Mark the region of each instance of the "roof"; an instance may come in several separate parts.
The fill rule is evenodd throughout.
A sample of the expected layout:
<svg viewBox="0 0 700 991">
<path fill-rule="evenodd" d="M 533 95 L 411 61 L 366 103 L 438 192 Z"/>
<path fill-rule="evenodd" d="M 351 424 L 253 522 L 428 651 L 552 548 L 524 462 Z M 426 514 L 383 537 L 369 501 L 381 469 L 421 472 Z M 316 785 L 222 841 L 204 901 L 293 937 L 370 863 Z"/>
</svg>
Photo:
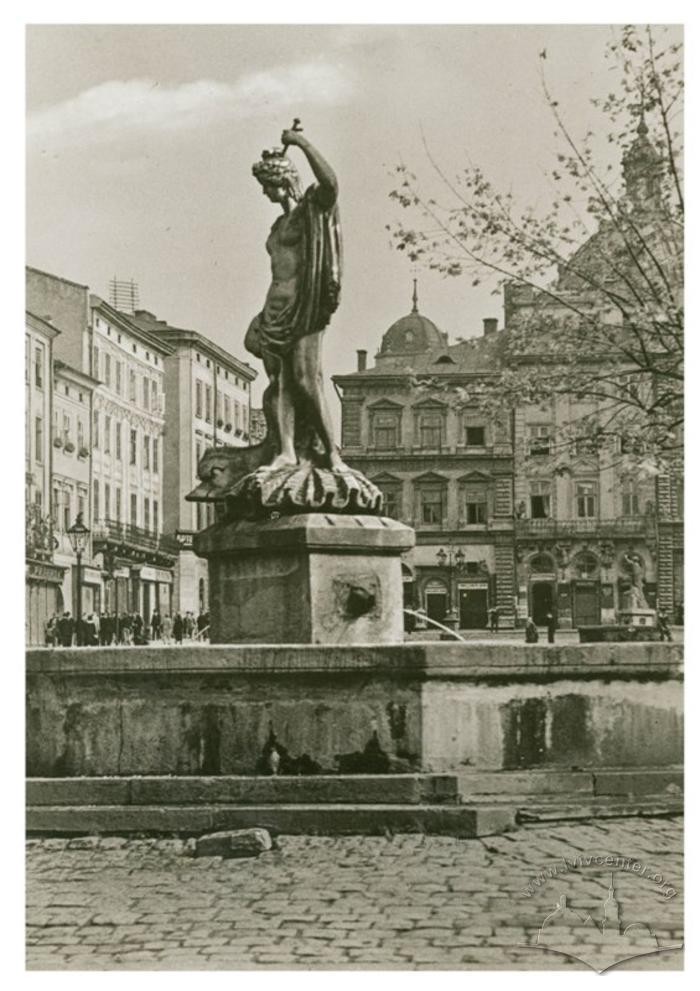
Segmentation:
<svg viewBox="0 0 700 991">
<path fill-rule="evenodd" d="M 90 294 L 90 305 L 92 309 L 97 309 L 112 323 L 121 328 L 126 332 L 131 334 L 155 350 L 166 356 L 173 354 L 174 350 L 166 341 L 159 340 L 157 336 L 148 332 L 130 315 L 117 310 L 96 294 Z"/>
<path fill-rule="evenodd" d="M 175 349 L 179 346 L 196 347 L 203 352 L 207 352 L 215 360 L 249 381 L 254 381 L 259 373 L 246 362 L 238 358 L 210 339 L 196 331 L 172 326 L 165 321 L 159 320 L 152 314 L 147 311 L 139 310 L 131 319 L 135 321 L 153 336 L 161 337 Z"/>
<path fill-rule="evenodd" d="M 88 286 L 39 269 L 31 266 L 25 266 L 26 271 L 33 272 L 39 275 L 50 278 L 56 281 L 82 289 L 88 290 Z"/>
<path fill-rule="evenodd" d="M 402 354 L 391 357 L 383 355 L 374 367 L 361 372 L 333 376 L 333 381 L 342 384 L 356 383 L 364 379 L 393 378 L 415 375 L 445 378 L 461 378 L 473 374 L 497 373 L 500 369 L 501 357 L 507 331 L 499 331 L 483 336 L 470 338 L 452 345 L 444 345 L 414 354 Z"/>
<path fill-rule="evenodd" d="M 55 337 L 61 333 L 53 324 L 44 318 L 40 317 L 26 309 L 25 314 L 27 318 L 27 322 L 35 329 L 39 330 L 47 334 L 51 337 Z"/>
<path fill-rule="evenodd" d="M 101 384 L 100 380 L 89 375 L 59 359 L 54 359 L 53 363 L 54 371 L 60 375 L 84 385 L 88 388 L 93 388 Z"/>
</svg>

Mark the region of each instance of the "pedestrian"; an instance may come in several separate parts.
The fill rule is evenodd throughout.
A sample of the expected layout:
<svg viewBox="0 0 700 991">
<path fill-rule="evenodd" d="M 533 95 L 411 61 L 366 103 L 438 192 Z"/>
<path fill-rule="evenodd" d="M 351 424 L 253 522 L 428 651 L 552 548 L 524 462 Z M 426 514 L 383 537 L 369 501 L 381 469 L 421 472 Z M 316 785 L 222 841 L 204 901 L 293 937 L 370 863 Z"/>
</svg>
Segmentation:
<svg viewBox="0 0 700 991">
<path fill-rule="evenodd" d="M 152 640 L 160 640 L 162 632 L 162 623 L 160 614 L 156 608 L 151 616 L 151 626 Z"/>
<path fill-rule="evenodd" d="M 108 639 L 109 621 L 109 616 L 103 610 L 100 614 L 98 623 L 99 637 L 99 642 L 100 646 L 107 646 L 111 641 Z"/>
<path fill-rule="evenodd" d="M 70 613 L 70 611 L 65 611 L 58 623 L 58 636 L 59 642 L 62 647 L 71 647 L 73 643 L 73 637 L 75 630 L 75 625 Z"/>
<path fill-rule="evenodd" d="M 93 612 L 86 617 L 83 643 L 89 646 L 96 646 L 99 642 L 99 621 L 97 615 Z"/>
<path fill-rule="evenodd" d="M 207 625 L 207 620 L 204 611 L 200 611 L 197 617 L 196 623 L 198 636 L 201 637 Z"/>
<path fill-rule="evenodd" d="M 668 642 L 672 642 L 672 635 L 668 615 L 665 609 L 661 608 L 658 612 L 657 617 L 657 627 L 660 633 L 662 641 L 667 640 Z"/>
<path fill-rule="evenodd" d="M 120 624 L 122 641 L 126 646 L 132 643 L 132 617 L 126 611 L 122 615 Z"/>
<path fill-rule="evenodd" d="M 490 630 L 493 634 L 494 633 L 498 632 L 499 624 L 499 618 L 500 610 L 498 606 L 494 606 L 489 610 Z"/>
<path fill-rule="evenodd" d="M 184 628 L 183 619 L 179 611 L 178 611 L 174 617 L 173 626 L 173 634 L 176 643 L 182 644 Z"/>
<path fill-rule="evenodd" d="M 136 645 L 142 645 L 146 642 L 144 634 L 144 624 L 142 616 L 137 612 L 135 612 L 133 618 L 132 624 L 133 638 L 133 643 Z"/>
<path fill-rule="evenodd" d="M 183 630 L 185 638 L 191 639 L 194 631 L 194 619 L 192 611 L 187 611 L 183 620 Z"/>
<path fill-rule="evenodd" d="M 555 641 L 555 632 L 557 624 L 552 612 L 548 612 L 547 615 L 546 620 L 548 643 L 553 644 Z"/>
<path fill-rule="evenodd" d="M 53 614 L 47 621 L 45 625 L 45 645 L 51 647 L 56 645 L 58 616 L 57 614 Z"/>
<path fill-rule="evenodd" d="M 539 638 L 538 630 L 534 622 L 531 617 L 528 616 L 525 627 L 525 642 L 529 644 L 537 643 Z"/>
<path fill-rule="evenodd" d="M 173 629 L 173 622 L 170 615 L 166 614 L 163 618 L 162 623 L 162 631 L 163 641 L 168 644 L 171 642 Z"/>
</svg>

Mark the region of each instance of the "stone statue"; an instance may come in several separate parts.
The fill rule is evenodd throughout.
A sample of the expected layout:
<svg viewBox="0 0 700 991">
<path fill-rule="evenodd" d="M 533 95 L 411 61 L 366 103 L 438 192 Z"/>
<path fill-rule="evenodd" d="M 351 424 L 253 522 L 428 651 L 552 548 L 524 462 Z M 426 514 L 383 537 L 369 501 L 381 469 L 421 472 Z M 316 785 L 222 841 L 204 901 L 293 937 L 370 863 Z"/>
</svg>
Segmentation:
<svg viewBox="0 0 700 991">
<path fill-rule="evenodd" d="M 648 605 L 646 601 L 643 589 L 643 584 L 644 566 L 640 555 L 628 553 L 624 555 L 623 559 L 631 575 L 632 586 L 628 594 L 629 598 L 629 602 L 626 608 L 637 609 L 648 609 Z"/>
<path fill-rule="evenodd" d="M 282 213 L 273 224 L 265 245 L 270 256 L 272 280 L 262 311 L 252 320 L 245 339 L 246 348 L 263 361 L 270 381 L 262 401 L 269 433 L 277 443 L 278 452 L 268 467 L 272 469 L 298 464 L 295 439 L 297 420 L 312 427 L 322 447 L 326 466 L 334 470 L 348 470 L 340 458 L 333 436 L 334 431 L 325 397 L 321 364 L 322 334 L 339 304 L 341 281 L 341 237 L 337 203 L 338 189 L 336 176 L 328 163 L 305 137 L 295 120 L 295 126 L 282 132 L 283 148 L 264 152 L 260 161 L 253 166 L 253 173 L 268 198 L 282 207 Z M 285 153 L 288 146 L 300 147 L 318 181 L 303 192 L 297 170 Z"/>
<path fill-rule="evenodd" d="M 208 450 L 197 468 L 201 483 L 187 498 L 196 501 L 224 502 L 229 518 L 251 517 L 277 512 L 319 511 L 381 513 L 382 497 L 378 488 L 341 460 L 324 391 L 321 356 L 322 336 L 339 304 L 342 266 L 337 179 L 330 165 L 304 135 L 297 118 L 292 128 L 282 131 L 280 148 L 264 151 L 252 171 L 269 200 L 282 208 L 265 241 L 273 276 L 261 311 L 252 319 L 245 338 L 246 349 L 263 361 L 269 381 L 262 400 L 268 434 L 263 442 L 247 449 L 219 447 Z M 300 148 L 317 180 L 303 192 L 299 174 L 286 153 L 288 147 Z"/>
</svg>

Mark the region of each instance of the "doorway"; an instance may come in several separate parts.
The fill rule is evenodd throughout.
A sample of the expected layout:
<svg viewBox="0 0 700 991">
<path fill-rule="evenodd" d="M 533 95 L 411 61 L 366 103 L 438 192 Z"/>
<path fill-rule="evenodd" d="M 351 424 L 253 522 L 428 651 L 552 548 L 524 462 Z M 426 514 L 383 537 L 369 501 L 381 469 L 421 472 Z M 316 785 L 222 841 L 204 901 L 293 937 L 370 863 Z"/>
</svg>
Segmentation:
<svg viewBox="0 0 700 991">
<path fill-rule="evenodd" d="M 459 605 L 460 629 L 486 629 L 488 621 L 488 593 L 486 588 L 459 588 Z"/>
<path fill-rule="evenodd" d="M 446 591 L 426 591 L 425 595 L 426 607 L 426 611 L 429 618 L 440 622 L 444 622 L 447 612 L 447 596 Z"/>
<path fill-rule="evenodd" d="M 600 600 L 598 584 L 591 582 L 576 582 L 574 587 L 573 602 L 573 623 L 574 627 L 585 626 L 595 626 L 600 624 Z"/>
<path fill-rule="evenodd" d="M 546 626 L 547 622 L 547 614 L 551 612 L 556 618 L 556 614 L 554 600 L 554 584 L 550 582 L 536 582 L 531 584 L 531 616 L 536 626 Z"/>
</svg>

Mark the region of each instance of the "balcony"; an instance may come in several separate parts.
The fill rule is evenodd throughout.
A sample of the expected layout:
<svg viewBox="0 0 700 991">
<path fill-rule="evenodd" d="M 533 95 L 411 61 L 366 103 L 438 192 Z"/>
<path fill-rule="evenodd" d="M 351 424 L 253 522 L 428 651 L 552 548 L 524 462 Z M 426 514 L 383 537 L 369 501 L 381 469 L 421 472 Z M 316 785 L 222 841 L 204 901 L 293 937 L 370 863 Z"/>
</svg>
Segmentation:
<svg viewBox="0 0 700 991">
<path fill-rule="evenodd" d="M 93 553 L 108 550 L 118 549 L 120 553 L 130 556 L 141 556 L 145 553 L 151 556 L 168 558 L 167 564 L 175 563 L 171 560 L 178 554 L 178 548 L 172 537 L 160 535 L 152 531 L 133 525 L 110 520 L 106 520 L 95 526 L 92 533 Z"/>
<path fill-rule="evenodd" d="M 655 516 L 638 516 L 607 519 L 592 518 L 588 519 L 558 520 L 548 518 L 540 519 L 515 519 L 515 532 L 517 537 L 548 538 L 568 538 L 576 536 L 594 535 L 598 537 L 621 538 L 638 535 L 644 535 L 654 528 Z"/>
<path fill-rule="evenodd" d="M 54 536 L 53 521 L 49 516 L 42 516 L 41 509 L 37 504 L 31 503 L 26 507 L 25 526 L 25 550 L 27 559 L 40 562 L 49 563 L 53 561 L 53 553 L 57 546 L 57 541 Z"/>
</svg>

